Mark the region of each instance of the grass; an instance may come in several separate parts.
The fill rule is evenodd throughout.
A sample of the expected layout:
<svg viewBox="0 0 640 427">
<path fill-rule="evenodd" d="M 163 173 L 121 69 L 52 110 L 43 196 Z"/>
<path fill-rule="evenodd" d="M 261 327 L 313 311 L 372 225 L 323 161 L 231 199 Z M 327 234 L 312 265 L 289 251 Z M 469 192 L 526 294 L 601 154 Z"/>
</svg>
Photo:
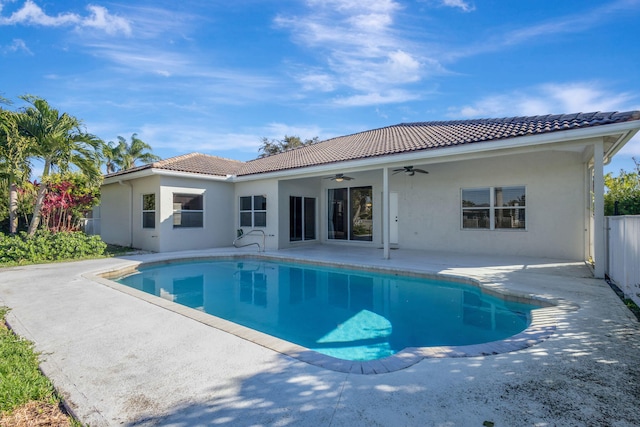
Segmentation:
<svg viewBox="0 0 640 427">
<path fill-rule="evenodd" d="M 80 424 L 64 413 L 61 406 L 61 400 L 49 379 L 44 376 L 40 370 L 38 356 L 34 351 L 32 343 L 17 336 L 7 328 L 4 319 L 8 309 L 0 306 L 0 379 L 0 425 L 4 427 L 14 427 L 44 425 L 51 426 L 79 426 Z"/>
</svg>

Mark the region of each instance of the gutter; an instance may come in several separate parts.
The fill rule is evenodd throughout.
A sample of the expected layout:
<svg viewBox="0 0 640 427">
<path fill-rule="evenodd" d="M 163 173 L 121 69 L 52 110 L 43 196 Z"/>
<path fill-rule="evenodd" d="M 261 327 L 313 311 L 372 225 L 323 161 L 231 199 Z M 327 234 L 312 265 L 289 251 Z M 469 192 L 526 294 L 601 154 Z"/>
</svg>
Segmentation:
<svg viewBox="0 0 640 427">
<path fill-rule="evenodd" d="M 217 175 L 210 175 L 198 173 L 176 171 L 154 168 L 147 168 L 147 169 L 126 173 L 111 177 L 106 177 L 104 180 L 102 185 L 112 184 L 150 176 L 163 176 L 183 178 L 189 178 L 191 179 L 196 178 L 204 180 L 226 182 L 231 181 L 232 175 L 221 176 Z"/>
<path fill-rule="evenodd" d="M 625 133 L 618 138 L 613 144 L 604 154 L 604 164 L 606 165 L 611 162 L 613 156 L 630 140 L 635 136 L 639 129 L 635 128 L 637 129 L 630 130 Z"/>
</svg>

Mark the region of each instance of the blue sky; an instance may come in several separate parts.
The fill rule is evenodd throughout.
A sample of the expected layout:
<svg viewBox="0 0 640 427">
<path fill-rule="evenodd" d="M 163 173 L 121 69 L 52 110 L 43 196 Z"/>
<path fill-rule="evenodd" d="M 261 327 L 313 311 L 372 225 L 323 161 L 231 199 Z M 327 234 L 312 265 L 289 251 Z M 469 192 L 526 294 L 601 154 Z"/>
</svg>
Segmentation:
<svg viewBox="0 0 640 427">
<path fill-rule="evenodd" d="M 88 131 L 107 141 L 135 133 L 164 158 L 195 151 L 241 160 L 256 158 L 262 137 L 281 139 L 285 134 L 324 139 L 404 122 L 640 109 L 640 0 L 561 0 L 476 1 L 468 0 L 249 0 L 223 1 L 207 0 L 171 1 L 0 0 L 0 95 L 15 101 L 14 107 L 20 107 L 18 95 L 31 94 L 45 98 L 52 106 L 82 119 Z M 606 170 L 633 169 L 632 155 L 640 160 L 640 137 L 636 136 Z"/>
</svg>

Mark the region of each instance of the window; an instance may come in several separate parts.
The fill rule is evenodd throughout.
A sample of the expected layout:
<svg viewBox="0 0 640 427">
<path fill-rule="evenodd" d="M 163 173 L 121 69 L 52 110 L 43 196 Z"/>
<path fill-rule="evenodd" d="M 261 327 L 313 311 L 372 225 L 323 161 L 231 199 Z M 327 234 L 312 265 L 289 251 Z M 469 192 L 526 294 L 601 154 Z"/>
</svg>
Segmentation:
<svg viewBox="0 0 640 427">
<path fill-rule="evenodd" d="M 244 196 L 240 198 L 240 227 L 266 227 L 266 196 Z"/>
<path fill-rule="evenodd" d="M 173 194 L 173 224 L 174 228 L 199 228 L 203 227 L 203 195 L 181 194 Z"/>
<path fill-rule="evenodd" d="M 516 186 L 512 187 L 496 187 L 469 189 L 462 189 L 462 229 L 485 229 L 489 230 L 504 229 L 526 229 L 526 192 L 524 186 Z"/>
<path fill-rule="evenodd" d="M 142 228 L 155 228 L 155 194 L 143 194 L 142 197 Z"/>
<path fill-rule="evenodd" d="M 316 238 L 315 231 L 316 233 L 315 219 L 316 199 L 314 198 L 290 196 L 290 241 L 314 240 Z"/>
<path fill-rule="evenodd" d="M 372 233 L 373 221 L 372 214 L 373 210 L 372 201 L 372 187 L 357 187 L 349 188 L 329 189 L 328 196 L 328 238 L 331 239 L 364 241 L 372 241 Z"/>
</svg>

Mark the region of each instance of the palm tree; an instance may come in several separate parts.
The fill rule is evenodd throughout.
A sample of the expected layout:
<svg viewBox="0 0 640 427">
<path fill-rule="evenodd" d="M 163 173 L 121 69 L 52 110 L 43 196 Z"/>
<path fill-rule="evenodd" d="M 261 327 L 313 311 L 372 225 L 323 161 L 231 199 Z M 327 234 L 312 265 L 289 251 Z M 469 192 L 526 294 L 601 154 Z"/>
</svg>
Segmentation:
<svg viewBox="0 0 640 427">
<path fill-rule="evenodd" d="M 125 170 L 130 169 L 136 166 L 136 162 L 151 163 L 160 159 L 161 158 L 151 153 L 152 147 L 137 137 L 137 132 L 131 135 L 131 143 L 127 143 L 126 139 L 118 135 L 118 144 L 116 145 L 112 142 L 107 143 L 107 149 L 113 157 L 112 163 L 120 167 L 120 169 Z M 107 169 L 109 169 L 109 163 L 107 163 Z"/>
<path fill-rule="evenodd" d="M 6 110 L 0 108 L 0 175 L 6 178 L 8 184 L 9 194 L 9 232 L 14 235 L 17 231 L 18 188 L 17 184 L 26 180 L 29 178 L 31 170 L 28 158 L 29 152 L 29 140 L 24 135 L 20 133 L 17 123 L 17 117 L 19 113 Z"/>
<path fill-rule="evenodd" d="M 65 113 L 61 114 L 43 99 L 28 95 L 20 97 L 31 104 L 18 117 L 17 123 L 19 127 L 32 141 L 31 156 L 44 162 L 41 184 L 37 194 L 33 217 L 29 226 L 28 234 L 33 236 L 40 222 L 42 203 L 47 190 L 46 179 L 53 168 L 61 172 L 67 172 L 73 164 L 94 182 L 100 179 L 100 160 L 97 150 L 100 146 L 100 140 L 93 135 L 83 132 L 81 128 L 82 122 L 78 119 Z"/>
<path fill-rule="evenodd" d="M 119 170 L 119 166 L 121 162 L 121 158 L 123 157 L 123 143 L 116 144 L 112 141 L 102 144 L 102 155 L 106 165 L 106 174 L 110 174 L 115 172 Z"/>
</svg>

